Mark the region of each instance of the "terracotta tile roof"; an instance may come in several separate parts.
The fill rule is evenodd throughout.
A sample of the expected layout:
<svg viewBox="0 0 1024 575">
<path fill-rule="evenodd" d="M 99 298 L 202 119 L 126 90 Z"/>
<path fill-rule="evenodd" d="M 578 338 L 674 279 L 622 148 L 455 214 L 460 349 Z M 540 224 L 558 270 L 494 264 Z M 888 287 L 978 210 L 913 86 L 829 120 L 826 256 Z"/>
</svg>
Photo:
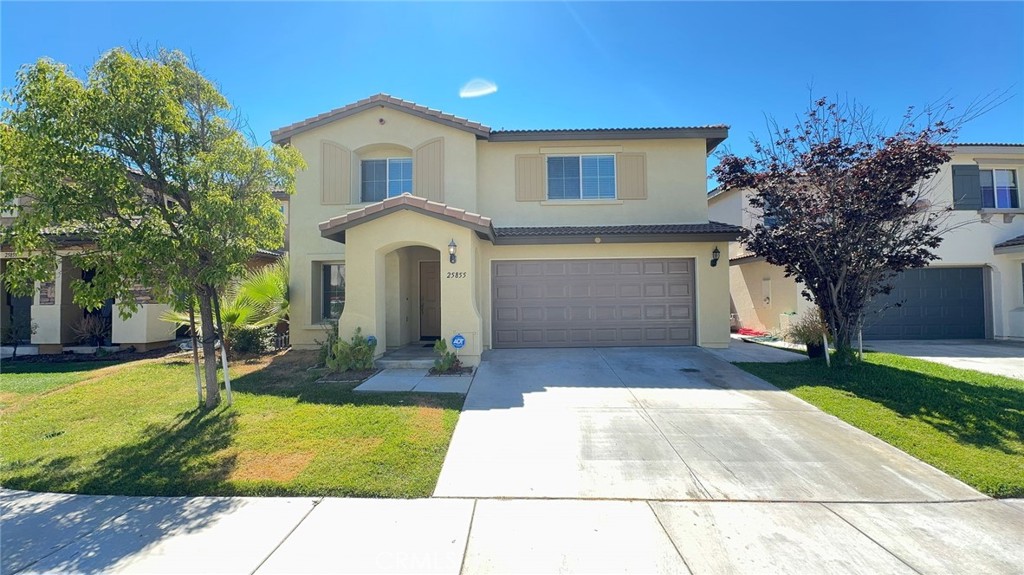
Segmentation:
<svg viewBox="0 0 1024 575">
<path fill-rule="evenodd" d="M 742 229 L 738 226 L 713 221 L 708 223 L 694 224 L 651 224 L 596 226 L 563 226 L 541 227 L 503 227 L 495 228 L 496 238 L 523 237 L 561 236 L 617 236 L 638 235 L 739 234 Z"/>
<path fill-rule="evenodd" d="M 995 249 L 1004 248 L 1014 247 L 1019 246 L 1024 246 L 1024 235 L 1021 235 L 999 243 L 994 246 Z"/>
<path fill-rule="evenodd" d="M 707 149 L 709 153 L 728 136 L 729 125 L 718 124 L 684 127 L 647 127 L 568 129 L 516 130 L 493 131 L 486 125 L 430 108 L 386 94 L 380 93 L 359 101 L 272 131 L 272 142 L 285 143 L 294 135 L 360 112 L 379 106 L 407 112 L 419 117 L 473 133 L 479 138 L 494 141 L 541 141 L 615 139 L 703 138 L 707 140 Z"/>
<path fill-rule="evenodd" d="M 728 129 L 731 127 L 725 124 L 712 124 L 708 125 L 667 127 L 640 127 L 618 128 L 594 128 L 572 129 L 545 129 L 501 130 L 492 130 L 491 135 L 536 134 L 555 134 L 565 132 L 586 134 L 584 133 L 601 132 L 612 130 L 622 132 L 667 132 L 683 130 L 705 130 Z"/>
<path fill-rule="evenodd" d="M 322 236 L 343 242 L 345 230 L 356 225 L 382 216 L 395 211 L 407 209 L 471 228 L 490 240 L 494 237 L 491 218 L 420 197 L 405 194 L 401 196 L 388 198 L 318 224 Z"/>
<path fill-rule="evenodd" d="M 523 130 L 512 130 L 492 131 L 487 140 L 494 142 L 599 140 L 610 140 L 623 139 L 627 140 L 650 139 L 697 138 L 706 139 L 706 151 L 709 155 L 716 147 L 728 137 L 729 126 L 722 124 L 685 127 L 645 127 L 623 128 L 559 129 Z"/>
<path fill-rule="evenodd" d="M 486 137 L 490 132 L 490 128 L 485 125 L 407 101 L 387 94 L 380 93 L 345 106 L 278 129 L 271 132 L 272 140 L 276 143 L 287 141 L 293 135 L 345 117 L 353 115 L 375 106 L 383 106 L 394 109 L 409 112 L 420 117 L 473 133 L 480 137 Z"/>
</svg>

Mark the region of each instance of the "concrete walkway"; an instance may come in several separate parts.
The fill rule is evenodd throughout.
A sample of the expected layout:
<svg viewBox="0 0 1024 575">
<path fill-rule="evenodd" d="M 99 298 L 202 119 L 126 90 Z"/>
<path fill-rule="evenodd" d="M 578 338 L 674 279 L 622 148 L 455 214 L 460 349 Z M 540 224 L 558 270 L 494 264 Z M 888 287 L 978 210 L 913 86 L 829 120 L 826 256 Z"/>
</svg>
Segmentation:
<svg viewBox="0 0 1024 575">
<path fill-rule="evenodd" d="M 429 393 L 456 393 L 463 394 L 467 393 L 473 378 L 472 374 L 447 376 L 429 376 L 428 369 L 420 368 L 388 368 L 382 370 L 355 388 L 355 392 L 407 392 L 411 391 Z"/>
<path fill-rule="evenodd" d="M 978 501 L 910 504 L 689 501 L 458 499 L 395 500 L 284 498 L 204 498 L 98 497 L 4 491 L 0 495 L 3 574 L 51 573 L 176 573 L 180 574 L 363 573 L 893 573 L 1020 573 L 1024 560 L 1024 501 Z"/>
<path fill-rule="evenodd" d="M 897 354 L 924 360 L 940 363 L 954 367 L 974 370 L 1024 380 L 1024 344 L 1013 342 L 1005 342 L 990 340 L 894 340 L 890 341 L 864 341 L 865 349 Z"/>
</svg>

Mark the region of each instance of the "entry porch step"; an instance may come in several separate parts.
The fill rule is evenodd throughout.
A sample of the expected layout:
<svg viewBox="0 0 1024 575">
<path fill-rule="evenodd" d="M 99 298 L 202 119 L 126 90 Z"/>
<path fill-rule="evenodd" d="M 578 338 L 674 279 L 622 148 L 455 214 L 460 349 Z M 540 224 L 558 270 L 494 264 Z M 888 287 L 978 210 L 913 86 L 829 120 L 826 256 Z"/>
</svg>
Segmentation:
<svg viewBox="0 0 1024 575">
<path fill-rule="evenodd" d="M 423 341 L 413 343 L 388 351 L 375 362 L 378 367 L 384 369 L 429 369 L 433 366 L 436 355 L 432 347 L 434 342 Z"/>
</svg>

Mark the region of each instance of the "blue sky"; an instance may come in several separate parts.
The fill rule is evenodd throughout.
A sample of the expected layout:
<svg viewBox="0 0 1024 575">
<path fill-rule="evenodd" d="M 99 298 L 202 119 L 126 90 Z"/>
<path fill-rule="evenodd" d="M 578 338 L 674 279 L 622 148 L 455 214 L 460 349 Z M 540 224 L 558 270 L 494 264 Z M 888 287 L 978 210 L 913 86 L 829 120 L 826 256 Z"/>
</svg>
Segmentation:
<svg viewBox="0 0 1024 575">
<path fill-rule="evenodd" d="M 750 152 L 749 135 L 765 136 L 765 114 L 789 122 L 807 104 L 811 84 L 815 95 L 842 94 L 871 106 L 879 117 L 897 121 L 906 107 L 950 96 L 959 107 L 990 92 L 1010 90 L 1014 99 L 965 127 L 960 141 L 1024 142 L 1024 3 L 881 3 L 466 3 L 154 3 L 28 3 L 4 1 L 0 8 L 0 85 L 11 88 L 18 67 L 44 56 L 66 63 L 82 77 L 100 54 L 115 46 L 137 44 L 181 49 L 194 54 L 203 70 L 247 118 L 262 143 L 269 140 L 269 131 L 382 91 L 501 129 L 669 126 L 723 123 L 733 126 L 727 144 L 737 153 Z M 495 81 L 498 93 L 474 99 L 459 99 L 459 87 L 476 76 Z"/>
</svg>

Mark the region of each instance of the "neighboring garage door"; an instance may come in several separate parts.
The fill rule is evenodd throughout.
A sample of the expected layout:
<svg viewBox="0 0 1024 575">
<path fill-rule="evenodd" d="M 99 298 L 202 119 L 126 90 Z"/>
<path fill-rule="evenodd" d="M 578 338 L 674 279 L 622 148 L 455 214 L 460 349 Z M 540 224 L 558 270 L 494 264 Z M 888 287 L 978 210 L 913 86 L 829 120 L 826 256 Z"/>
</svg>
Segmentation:
<svg viewBox="0 0 1024 575">
<path fill-rule="evenodd" d="M 694 263 L 692 259 L 612 259 L 597 260 L 494 261 L 492 265 L 492 292 L 493 348 L 636 346 L 695 345 Z"/>
<path fill-rule="evenodd" d="M 982 268 L 924 268 L 905 271 L 895 279 L 893 291 L 875 304 L 872 309 L 877 310 L 889 305 L 902 302 L 901 307 L 891 307 L 880 313 L 869 312 L 865 318 L 864 339 L 979 339 L 985 337 L 985 303 L 983 273 Z"/>
</svg>

